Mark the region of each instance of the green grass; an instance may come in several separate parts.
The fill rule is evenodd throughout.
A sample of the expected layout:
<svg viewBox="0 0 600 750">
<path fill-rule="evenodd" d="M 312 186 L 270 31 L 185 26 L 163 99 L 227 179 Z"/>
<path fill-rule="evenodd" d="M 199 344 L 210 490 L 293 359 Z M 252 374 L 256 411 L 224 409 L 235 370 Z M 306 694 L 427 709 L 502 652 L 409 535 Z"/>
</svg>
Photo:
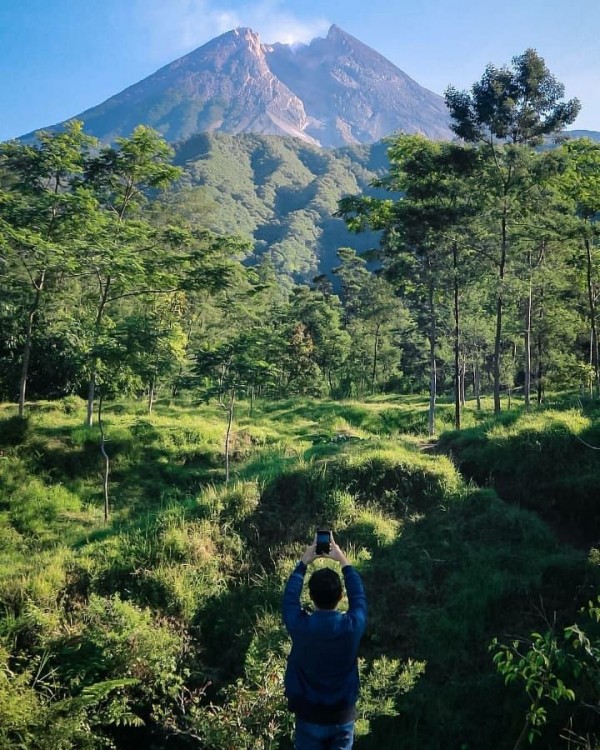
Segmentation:
<svg viewBox="0 0 600 750">
<path fill-rule="evenodd" d="M 488 418 L 475 427 L 441 436 L 440 448 L 454 457 L 464 475 L 480 484 L 492 484 L 506 501 L 535 510 L 552 525 L 560 535 L 576 544 L 588 547 L 596 542 L 596 530 L 600 515 L 597 500 L 597 480 L 600 470 L 600 434 L 600 423 L 598 411 L 591 407 L 570 408 L 568 403 L 560 410 L 554 405 L 526 413 L 522 411 L 507 412 L 497 419 Z"/>
<path fill-rule="evenodd" d="M 51 695 L 75 696 L 82 687 L 104 680 L 133 680 L 107 700 L 110 709 L 93 708 L 96 737 L 109 736 L 118 748 L 156 740 L 180 748 L 165 726 L 180 715 L 179 700 L 210 682 L 209 697 L 225 706 L 215 713 L 189 713 L 188 719 L 225 744 L 230 720 L 256 744 L 275 715 L 277 747 L 291 747 L 281 735 L 288 723 L 281 702 L 281 675 L 287 641 L 278 614 L 282 584 L 319 523 L 329 523 L 364 577 L 370 602 L 370 624 L 363 646 L 368 694 L 388 697 L 366 700 L 357 747 L 437 750 L 450 746 L 512 748 L 523 708 L 519 696 L 505 689 L 486 650 L 491 639 L 543 627 L 542 613 L 551 612 L 564 623 L 597 588 L 597 556 L 589 563 L 583 542 L 596 507 L 592 496 L 599 455 L 578 440 L 600 444 L 599 415 L 593 404 L 574 404 L 565 399 L 526 415 L 520 408 L 493 419 L 488 402 L 485 411 L 465 410 L 463 431 L 444 433 L 434 451 L 426 434 L 427 399 L 420 397 L 376 397 L 359 402 L 290 400 L 237 406 L 232 443 L 232 480 L 224 486 L 224 414 L 214 405 L 159 402 L 151 416 L 138 403 L 120 402 L 106 405 L 105 428 L 111 462 L 109 523 L 103 521 L 99 430 L 83 427 L 84 403 L 75 399 L 35 404 L 24 421 L 15 418 L 15 406 L 0 405 L 0 651 L 7 653 L 15 678 L 0 684 L 0 704 L 11 708 L 4 722 L 43 746 L 45 729 L 16 710 L 20 700 L 51 710 Z M 140 716 L 146 724 L 124 734 L 108 721 L 107 715 Z M 81 741 L 82 719 L 74 709 L 69 723 L 55 725 Z M 57 683 L 23 692 L 38 669 Z M 424 673 L 409 680 L 408 658 L 426 664 Z M 440 424 L 452 424 L 453 404 L 439 405 Z M 575 549 L 569 543 L 582 518 L 587 519 Z M 554 509 L 550 527 L 534 512 Z M 252 705 L 258 717 L 249 726 L 243 707 Z M 393 686 L 401 671 L 410 691 Z M 557 534 L 557 518 L 565 520 L 565 534 Z M 381 657 L 400 660 L 392 670 Z"/>
</svg>

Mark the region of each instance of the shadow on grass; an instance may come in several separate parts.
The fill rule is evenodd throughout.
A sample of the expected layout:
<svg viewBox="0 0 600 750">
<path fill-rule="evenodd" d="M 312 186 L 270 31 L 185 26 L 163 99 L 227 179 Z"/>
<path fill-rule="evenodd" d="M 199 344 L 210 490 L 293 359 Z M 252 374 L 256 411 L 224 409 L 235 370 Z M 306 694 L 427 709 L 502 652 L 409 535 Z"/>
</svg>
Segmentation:
<svg viewBox="0 0 600 750">
<path fill-rule="evenodd" d="M 405 433 L 418 435 L 427 433 L 427 424 L 428 408 L 422 397 L 402 397 L 402 401 L 396 402 L 392 399 L 371 402 L 359 405 L 353 402 L 325 401 L 300 402 L 295 401 L 277 402 L 263 406 L 261 411 L 275 422 L 288 424 L 301 419 L 310 420 L 315 425 L 299 428 L 297 432 L 308 437 L 315 437 L 326 434 L 332 434 L 336 420 L 342 420 L 352 427 L 376 434 L 386 434 Z M 436 413 L 439 425 L 451 425 L 453 417 L 452 404 L 446 406 L 440 405 Z"/>
<path fill-rule="evenodd" d="M 373 722 L 371 735 L 356 744 L 362 748 L 398 748 L 493 747 L 497 750 L 511 750 L 516 738 L 506 728 L 520 724 L 521 706 L 496 672 L 488 647 L 493 637 L 511 633 L 511 637 L 547 627 L 543 613 L 560 613 L 558 627 L 574 620 L 579 606 L 595 591 L 599 571 L 588 564 L 584 555 L 569 548 L 560 548 L 549 531 L 533 514 L 504 505 L 491 491 L 477 491 L 450 506 L 430 510 L 422 519 L 407 524 L 392 544 L 373 549 L 371 559 L 362 570 L 370 606 L 369 625 L 362 653 L 368 658 L 383 654 L 390 657 L 419 659 L 427 662 L 425 674 L 402 702 L 402 713 L 392 722 L 385 718 Z"/>
<path fill-rule="evenodd" d="M 395 538 L 383 544 L 375 525 L 363 522 L 348 525 L 336 535 L 343 548 L 355 548 L 369 601 L 369 624 L 361 652 L 368 661 L 380 657 L 426 660 L 428 668 L 414 690 L 402 700 L 402 712 L 394 721 L 374 719 L 370 736 L 359 740 L 357 747 L 407 750 L 416 747 L 492 747 L 502 750 L 512 748 L 515 739 L 505 729 L 519 723 L 521 706 L 496 672 L 488 646 L 493 637 L 507 632 L 525 635 L 544 626 L 544 612 L 560 612 L 558 626 L 569 623 L 582 603 L 594 593 L 599 572 L 589 566 L 583 554 L 560 546 L 536 515 L 511 507 L 499 500 L 493 491 L 472 491 L 462 499 L 432 507 L 423 515 L 405 520 Z M 194 624 L 204 651 L 206 665 L 219 681 L 229 682 L 241 676 L 258 617 L 266 611 L 279 611 L 283 582 L 277 579 L 275 562 L 299 553 L 314 529 L 314 513 L 318 506 L 318 480 L 295 473 L 273 484 L 263 496 L 258 513 L 248 520 L 255 528 L 257 546 L 247 541 L 254 571 L 267 571 L 259 583 L 238 583 L 210 600 L 197 612 Z"/>
<path fill-rule="evenodd" d="M 505 501 L 536 511 L 552 528 L 560 538 L 586 550 L 597 543 L 600 512 L 597 501 L 597 489 L 600 470 L 600 437 L 600 420 L 582 431 L 575 422 L 569 423 L 570 415 L 545 406 L 528 414 L 522 411 L 505 413 L 496 419 L 487 419 L 476 427 L 442 435 L 437 450 L 451 455 L 465 477 L 481 485 L 492 485 Z M 593 418 L 597 415 L 596 409 L 590 406 L 587 411 Z"/>
</svg>

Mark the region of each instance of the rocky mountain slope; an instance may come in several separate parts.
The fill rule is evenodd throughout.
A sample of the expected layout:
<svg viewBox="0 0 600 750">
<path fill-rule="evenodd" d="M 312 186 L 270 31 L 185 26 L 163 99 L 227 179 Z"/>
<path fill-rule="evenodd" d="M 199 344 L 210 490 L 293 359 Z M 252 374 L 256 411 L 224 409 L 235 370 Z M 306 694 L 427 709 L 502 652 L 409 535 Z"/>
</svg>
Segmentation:
<svg viewBox="0 0 600 750">
<path fill-rule="evenodd" d="M 294 136 L 312 144 L 331 147 L 374 142 L 396 131 L 418 132 L 435 139 L 451 138 L 444 98 L 422 87 L 383 56 L 334 25 L 325 38 L 314 39 L 309 45 L 262 44 L 258 35 L 249 28 L 237 28 L 218 37 L 77 117 L 84 122 L 86 130 L 106 142 L 130 133 L 140 123 L 154 127 L 170 142 L 181 141 L 198 132 L 251 133 Z"/>
</svg>

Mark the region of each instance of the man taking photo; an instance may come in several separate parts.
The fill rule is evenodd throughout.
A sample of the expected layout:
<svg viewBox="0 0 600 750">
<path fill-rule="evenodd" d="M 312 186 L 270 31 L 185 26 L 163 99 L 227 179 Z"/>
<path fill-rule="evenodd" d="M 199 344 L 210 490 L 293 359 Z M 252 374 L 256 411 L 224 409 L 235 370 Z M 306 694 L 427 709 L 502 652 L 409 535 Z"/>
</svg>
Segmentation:
<svg viewBox="0 0 600 750">
<path fill-rule="evenodd" d="M 347 750 L 352 749 L 359 682 L 357 658 L 359 645 L 366 623 L 367 607 L 365 594 L 361 578 L 330 534 L 329 552 L 317 554 L 317 538 L 307 549 L 288 580 L 283 595 L 283 619 L 292 641 L 285 677 L 285 692 L 290 709 L 296 716 L 295 750 Z M 315 611 L 310 613 L 301 607 L 300 599 L 307 567 L 318 557 L 326 557 L 340 563 L 350 607 L 346 613 L 336 610 L 343 594 L 342 584 L 339 574 L 330 568 L 320 568 L 311 575 L 308 585 Z"/>
</svg>

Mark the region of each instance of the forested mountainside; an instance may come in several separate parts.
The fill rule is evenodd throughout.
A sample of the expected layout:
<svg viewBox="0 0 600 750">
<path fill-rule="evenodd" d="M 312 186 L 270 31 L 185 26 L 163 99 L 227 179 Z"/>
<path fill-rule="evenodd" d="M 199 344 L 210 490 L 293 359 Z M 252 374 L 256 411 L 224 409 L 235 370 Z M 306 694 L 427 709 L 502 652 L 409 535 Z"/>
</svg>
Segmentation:
<svg viewBox="0 0 600 750">
<path fill-rule="evenodd" d="M 382 194 L 369 185 L 389 168 L 386 143 L 347 147 L 333 150 L 317 148 L 298 139 L 253 135 L 199 134 L 177 146 L 174 162 L 185 170 L 177 197 L 178 209 L 200 221 L 213 231 L 226 234 L 237 234 L 254 239 L 253 253 L 256 259 L 269 259 L 281 279 L 297 282 L 312 281 L 313 276 L 329 272 L 339 262 L 336 253 L 340 247 L 351 246 L 360 251 L 378 247 L 378 235 L 372 231 L 359 235 L 351 234 L 343 220 L 334 216 L 340 199 L 347 194 Z"/>
</svg>

